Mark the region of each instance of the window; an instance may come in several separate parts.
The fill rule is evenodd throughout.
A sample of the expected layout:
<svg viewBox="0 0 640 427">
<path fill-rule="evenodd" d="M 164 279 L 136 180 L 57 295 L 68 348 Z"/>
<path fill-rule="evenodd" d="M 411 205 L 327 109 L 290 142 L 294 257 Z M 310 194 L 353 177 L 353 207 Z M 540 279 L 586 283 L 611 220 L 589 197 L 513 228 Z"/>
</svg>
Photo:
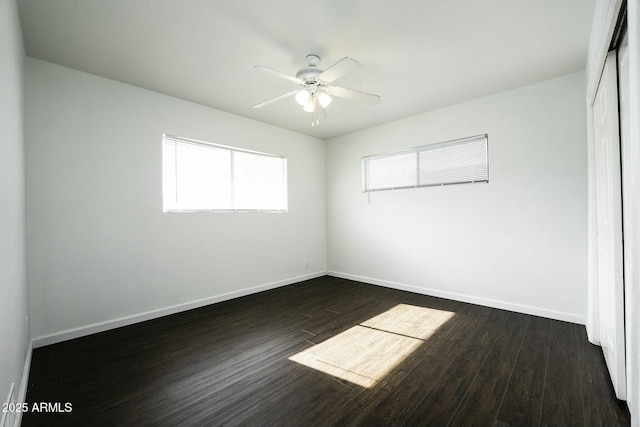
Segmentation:
<svg viewBox="0 0 640 427">
<path fill-rule="evenodd" d="M 363 157 L 362 161 L 363 181 L 363 192 L 383 190 L 478 182 L 488 182 L 488 135 L 480 135 L 472 137 L 423 146 L 401 151 Z"/>
<path fill-rule="evenodd" d="M 287 211 L 287 191 L 286 158 L 279 156 L 164 135 L 163 140 L 163 211 L 169 212 L 216 211 Z"/>
</svg>

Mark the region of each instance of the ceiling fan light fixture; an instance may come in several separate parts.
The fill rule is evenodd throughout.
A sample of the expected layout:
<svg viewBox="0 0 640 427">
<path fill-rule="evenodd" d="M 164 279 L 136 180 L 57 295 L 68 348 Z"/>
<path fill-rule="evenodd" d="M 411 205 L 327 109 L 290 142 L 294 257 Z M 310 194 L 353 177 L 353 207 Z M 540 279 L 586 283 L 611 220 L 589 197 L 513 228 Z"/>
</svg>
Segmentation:
<svg viewBox="0 0 640 427">
<path fill-rule="evenodd" d="M 314 97 L 310 97 L 306 103 L 304 104 L 303 109 L 306 112 L 312 113 L 315 109 Z"/>
<path fill-rule="evenodd" d="M 332 101 L 332 99 L 330 95 L 329 95 L 325 92 L 321 92 L 317 95 L 317 99 L 320 105 L 324 108 L 326 108 Z"/>
<path fill-rule="evenodd" d="M 296 95 L 295 96 L 296 102 L 300 105 L 305 106 L 308 102 L 310 97 L 310 93 L 307 89 L 303 89 L 299 91 L 298 91 Z"/>
</svg>

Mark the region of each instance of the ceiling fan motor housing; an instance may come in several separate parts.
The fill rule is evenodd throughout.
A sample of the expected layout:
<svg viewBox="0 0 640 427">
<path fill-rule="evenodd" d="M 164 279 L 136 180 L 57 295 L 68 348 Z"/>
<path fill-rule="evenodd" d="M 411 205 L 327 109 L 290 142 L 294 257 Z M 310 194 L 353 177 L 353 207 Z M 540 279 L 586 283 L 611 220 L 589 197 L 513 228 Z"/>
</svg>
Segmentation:
<svg viewBox="0 0 640 427">
<path fill-rule="evenodd" d="M 317 68 L 305 68 L 300 70 L 296 73 L 296 77 L 308 83 L 317 81 L 319 75 L 324 70 L 321 70 Z"/>
<path fill-rule="evenodd" d="M 296 77 L 308 83 L 318 81 L 318 76 L 324 71 L 317 67 L 320 61 L 320 57 L 317 55 L 311 54 L 306 56 L 307 66 L 296 73 Z"/>
</svg>

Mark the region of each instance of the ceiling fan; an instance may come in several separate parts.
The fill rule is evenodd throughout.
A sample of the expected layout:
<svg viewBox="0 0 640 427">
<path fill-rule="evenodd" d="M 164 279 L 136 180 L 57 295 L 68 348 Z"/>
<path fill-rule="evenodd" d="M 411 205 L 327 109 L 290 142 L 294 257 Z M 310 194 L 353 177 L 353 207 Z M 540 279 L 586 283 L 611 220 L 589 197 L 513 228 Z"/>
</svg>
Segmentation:
<svg viewBox="0 0 640 427">
<path fill-rule="evenodd" d="M 321 58 L 317 55 L 311 54 L 306 56 L 307 65 L 296 73 L 295 77 L 269 67 L 257 65 L 254 67 L 298 84 L 299 88 L 253 106 L 253 108 L 259 108 L 288 97 L 295 95 L 296 102 L 301 105 L 304 111 L 312 114 L 312 126 L 318 125 L 320 118 L 326 116 L 325 108 L 332 102 L 332 96 L 376 105 L 381 100 L 380 96 L 347 88 L 332 85 L 331 83 L 347 74 L 361 65 L 354 59 L 345 57 L 325 70 L 318 68 Z"/>
</svg>

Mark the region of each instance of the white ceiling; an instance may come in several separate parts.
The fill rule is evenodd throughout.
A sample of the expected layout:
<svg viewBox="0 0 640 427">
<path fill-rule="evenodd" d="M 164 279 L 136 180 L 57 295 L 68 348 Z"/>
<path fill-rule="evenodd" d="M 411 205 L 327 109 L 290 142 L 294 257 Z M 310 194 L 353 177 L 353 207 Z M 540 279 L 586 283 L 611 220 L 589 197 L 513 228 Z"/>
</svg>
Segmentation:
<svg viewBox="0 0 640 427">
<path fill-rule="evenodd" d="M 581 70 L 585 67 L 594 0 L 326 0 L 321 2 L 301 0 L 18 0 L 27 55 L 325 139 L 475 98 Z M 327 110 L 327 118 L 312 128 L 310 115 L 302 111 L 291 97 L 260 109 L 252 109 L 253 105 L 296 88 L 296 84 L 252 68 L 259 63 L 293 75 L 305 63 L 304 58 L 310 52 L 322 57 L 320 68 L 326 68 L 346 55 L 357 59 L 362 67 L 337 81 L 338 85 L 381 95 L 382 101 L 376 107 L 336 98 Z"/>
</svg>

